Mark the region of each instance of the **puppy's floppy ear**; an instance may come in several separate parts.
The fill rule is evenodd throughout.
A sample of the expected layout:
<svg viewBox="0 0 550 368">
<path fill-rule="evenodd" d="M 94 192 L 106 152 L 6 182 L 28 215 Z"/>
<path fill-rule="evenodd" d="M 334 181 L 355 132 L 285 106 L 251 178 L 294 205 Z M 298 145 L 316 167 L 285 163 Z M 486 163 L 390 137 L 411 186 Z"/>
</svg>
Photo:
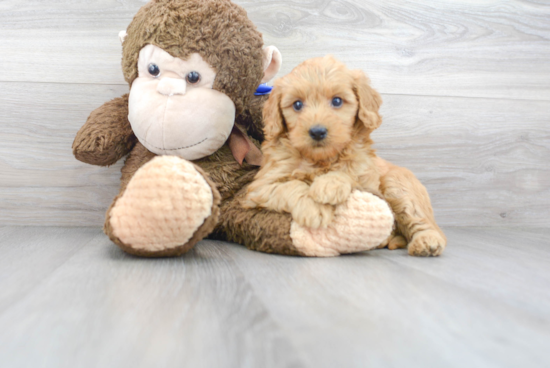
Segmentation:
<svg viewBox="0 0 550 368">
<path fill-rule="evenodd" d="M 273 90 L 264 106 L 263 112 L 264 124 L 264 133 L 267 140 L 275 140 L 284 133 L 285 129 L 285 125 L 280 105 L 282 96 L 282 94 L 280 91 L 281 88 L 276 86 Z"/>
<path fill-rule="evenodd" d="M 379 109 L 382 103 L 381 96 L 370 86 L 370 82 L 362 70 L 353 71 L 355 84 L 354 89 L 359 105 L 357 119 L 370 131 L 377 129 L 381 124 L 382 120 L 379 114 Z"/>
</svg>

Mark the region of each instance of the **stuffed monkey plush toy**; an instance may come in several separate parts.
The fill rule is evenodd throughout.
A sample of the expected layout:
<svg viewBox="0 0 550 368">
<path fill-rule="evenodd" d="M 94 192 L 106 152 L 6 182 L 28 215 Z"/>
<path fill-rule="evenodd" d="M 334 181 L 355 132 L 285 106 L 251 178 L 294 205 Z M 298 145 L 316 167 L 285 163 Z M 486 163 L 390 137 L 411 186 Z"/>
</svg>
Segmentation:
<svg viewBox="0 0 550 368">
<path fill-rule="evenodd" d="M 274 77 L 281 67 L 281 55 L 275 47 L 263 47 L 262 37 L 243 9 L 227 0 L 153 0 L 140 9 L 126 31 L 121 33 L 123 44 L 122 68 L 131 92 L 104 104 L 93 112 L 78 133 L 73 145 L 73 153 L 78 160 L 94 165 L 109 166 L 128 154 L 122 172 L 120 191 L 107 211 L 104 230 L 113 242 L 128 253 L 145 257 L 177 256 L 185 253 L 206 236 L 244 244 L 251 249 L 273 253 L 309 256 L 331 256 L 375 248 L 391 234 L 394 218 L 386 202 L 369 193 L 358 193 L 336 211 L 336 218 L 329 228 L 313 230 L 297 226 L 289 215 L 258 209 L 245 209 L 239 204 L 261 163 L 261 153 L 258 147 L 263 138 L 262 125 L 262 106 L 269 96 L 255 96 L 258 86 Z"/>
</svg>

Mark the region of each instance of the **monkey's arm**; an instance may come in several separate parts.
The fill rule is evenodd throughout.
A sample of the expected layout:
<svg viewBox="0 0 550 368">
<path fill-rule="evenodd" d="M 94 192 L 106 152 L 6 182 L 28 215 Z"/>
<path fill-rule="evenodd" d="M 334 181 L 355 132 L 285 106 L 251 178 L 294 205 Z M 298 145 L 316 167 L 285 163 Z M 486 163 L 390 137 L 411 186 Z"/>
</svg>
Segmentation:
<svg viewBox="0 0 550 368">
<path fill-rule="evenodd" d="M 106 103 L 92 112 L 83 127 L 78 131 L 72 147 L 73 153 L 78 160 L 90 164 L 102 166 L 108 166 L 113 164 L 130 152 L 135 145 L 137 140 L 132 130 L 128 117 L 128 94 Z"/>
</svg>

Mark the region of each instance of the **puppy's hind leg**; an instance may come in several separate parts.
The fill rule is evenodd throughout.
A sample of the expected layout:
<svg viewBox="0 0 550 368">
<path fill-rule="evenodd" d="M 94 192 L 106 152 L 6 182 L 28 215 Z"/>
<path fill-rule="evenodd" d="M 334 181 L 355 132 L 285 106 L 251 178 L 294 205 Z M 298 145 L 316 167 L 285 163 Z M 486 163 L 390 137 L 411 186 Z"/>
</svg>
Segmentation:
<svg viewBox="0 0 550 368">
<path fill-rule="evenodd" d="M 428 193 L 426 189 L 414 175 L 407 169 L 388 164 L 388 171 L 381 178 L 381 190 L 386 200 L 390 205 L 396 217 L 398 232 L 403 235 L 408 242 L 408 251 L 410 255 L 417 256 L 439 256 L 443 251 L 446 246 L 447 241 L 445 235 L 435 222 L 433 211 Z"/>
</svg>

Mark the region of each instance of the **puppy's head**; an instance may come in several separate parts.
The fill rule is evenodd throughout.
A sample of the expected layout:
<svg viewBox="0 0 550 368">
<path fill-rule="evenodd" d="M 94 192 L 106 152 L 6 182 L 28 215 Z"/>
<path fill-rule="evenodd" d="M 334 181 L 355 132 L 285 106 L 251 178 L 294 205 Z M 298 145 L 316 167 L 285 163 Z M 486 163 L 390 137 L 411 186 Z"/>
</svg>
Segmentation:
<svg viewBox="0 0 550 368">
<path fill-rule="evenodd" d="M 336 156 L 347 146 L 358 139 L 368 138 L 369 134 L 381 124 L 381 118 L 378 111 L 382 101 L 378 93 L 371 88 L 368 79 L 362 71 L 352 71 L 331 56 L 307 60 L 298 66 L 288 75 L 278 80 L 275 84 L 273 92 L 264 108 L 264 130 L 267 141 L 274 142 L 286 136 L 295 148 L 304 156 L 316 161 L 323 160 Z"/>
</svg>

